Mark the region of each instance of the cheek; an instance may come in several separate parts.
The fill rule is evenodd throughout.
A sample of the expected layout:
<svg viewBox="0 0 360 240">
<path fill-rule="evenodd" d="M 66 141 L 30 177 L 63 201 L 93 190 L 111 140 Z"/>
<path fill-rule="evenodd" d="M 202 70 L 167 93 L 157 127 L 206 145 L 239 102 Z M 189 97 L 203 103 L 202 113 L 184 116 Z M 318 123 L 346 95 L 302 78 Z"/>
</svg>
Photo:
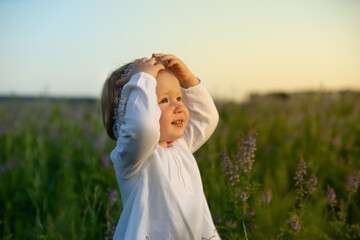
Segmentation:
<svg viewBox="0 0 360 240">
<path fill-rule="evenodd" d="M 184 111 L 186 119 L 186 125 L 188 123 L 189 119 L 189 112 L 187 108 L 186 107 Z"/>
<path fill-rule="evenodd" d="M 160 122 L 160 126 L 161 128 L 163 124 L 164 126 L 168 121 L 169 117 L 167 116 L 169 115 L 167 110 L 166 112 L 166 109 L 161 109 L 161 114 L 159 122 Z"/>
</svg>

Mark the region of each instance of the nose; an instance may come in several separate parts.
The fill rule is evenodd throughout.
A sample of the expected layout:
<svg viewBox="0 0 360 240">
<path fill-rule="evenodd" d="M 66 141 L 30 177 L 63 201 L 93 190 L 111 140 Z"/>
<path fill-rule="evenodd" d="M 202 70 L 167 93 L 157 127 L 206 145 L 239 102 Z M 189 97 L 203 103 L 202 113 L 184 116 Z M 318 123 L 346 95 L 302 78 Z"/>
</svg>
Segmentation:
<svg viewBox="0 0 360 240">
<path fill-rule="evenodd" d="M 174 111 L 175 113 L 179 113 L 183 112 L 185 107 L 183 103 L 181 102 L 177 102 L 175 103 L 175 107 Z"/>
</svg>

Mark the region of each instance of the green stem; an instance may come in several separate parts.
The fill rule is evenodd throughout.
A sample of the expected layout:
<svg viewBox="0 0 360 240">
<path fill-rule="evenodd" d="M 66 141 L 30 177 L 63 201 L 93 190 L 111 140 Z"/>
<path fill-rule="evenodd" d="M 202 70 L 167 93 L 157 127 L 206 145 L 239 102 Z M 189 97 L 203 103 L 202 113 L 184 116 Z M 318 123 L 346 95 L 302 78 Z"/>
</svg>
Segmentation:
<svg viewBox="0 0 360 240">
<path fill-rule="evenodd" d="M 248 240 L 247 235 L 246 229 L 245 226 L 244 221 L 242 221 L 243 225 L 244 233 L 245 235 L 245 239 Z"/>
</svg>

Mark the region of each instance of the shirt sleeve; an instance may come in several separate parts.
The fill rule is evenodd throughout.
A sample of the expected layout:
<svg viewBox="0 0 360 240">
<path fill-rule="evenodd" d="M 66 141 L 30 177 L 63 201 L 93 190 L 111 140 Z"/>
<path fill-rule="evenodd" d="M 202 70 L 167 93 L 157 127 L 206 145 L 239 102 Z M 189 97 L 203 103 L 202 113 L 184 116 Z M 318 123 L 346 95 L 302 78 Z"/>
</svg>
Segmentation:
<svg viewBox="0 0 360 240">
<path fill-rule="evenodd" d="M 200 82 L 199 84 L 192 87 L 186 89 L 184 88 L 181 89 L 183 96 L 183 102 L 187 107 L 189 111 L 189 121 L 183 137 L 189 148 L 192 153 L 199 149 L 210 137 L 214 131 L 218 123 L 219 119 L 219 115 L 213 100 L 204 85 Z"/>
<path fill-rule="evenodd" d="M 156 79 L 152 76 L 144 72 L 140 72 L 131 77 L 130 81 L 125 85 L 124 85 L 122 93 L 127 100 L 125 114 L 123 119 L 123 123 L 120 128 L 119 135 L 115 149 L 112 151 L 111 156 L 117 175 L 127 178 L 130 177 L 136 173 L 147 158 L 148 159 L 154 152 L 160 139 L 160 128 L 159 121 L 161 113 L 157 103 L 156 88 Z"/>
</svg>

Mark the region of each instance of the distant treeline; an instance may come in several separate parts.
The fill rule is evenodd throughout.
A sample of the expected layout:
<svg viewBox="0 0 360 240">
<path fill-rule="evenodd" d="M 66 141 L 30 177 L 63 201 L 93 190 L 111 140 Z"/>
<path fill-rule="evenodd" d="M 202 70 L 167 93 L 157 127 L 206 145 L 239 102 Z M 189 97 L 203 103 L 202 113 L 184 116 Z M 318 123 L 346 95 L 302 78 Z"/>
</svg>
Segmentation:
<svg viewBox="0 0 360 240">
<path fill-rule="evenodd" d="M 306 91 L 290 92 L 292 93 L 286 92 L 271 92 L 262 94 L 256 93 L 251 93 L 249 96 L 250 100 L 253 100 L 266 98 L 270 98 L 287 99 L 293 97 L 300 97 L 298 96 L 311 97 L 321 95 L 330 97 L 332 96 L 336 97 L 340 97 L 352 95 L 360 95 L 360 90 L 341 90 L 339 91 Z M 44 100 L 54 102 L 84 102 L 91 103 L 95 102 L 99 100 L 99 98 L 93 97 L 67 97 L 45 96 L 38 96 L 4 95 L 0 95 L 0 102 L 11 101 L 38 101 Z"/>
<path fill-rule="evenodd" d="M 85 102 L 92 103 L 97 101 L 100 99 L 93 97 L 64 97 L 44 96 L 26 96 L 8 95 L 0 95 L 0 102 L 19 101 L 42 101 L 42 100 L 54 102 L 72 102 L 76 103 Z"/>
<path fill-rule="evenodd" d="M 254 93 L 250 94 L 250 99 L 252 100 L 260 98 L 274 98 L 285 99 L 293 97 L 310 97 L 322 95 L 322 96 L 333 97 L 341 97 L 345 96 L 356 95 L 354 96 L 360 95 L 360 90 L 340 90 L 338 91 L 301 91 L 289 93 L 290 92 L 272 92 L 264 94 L 262 94 Z"/>
</svg>

